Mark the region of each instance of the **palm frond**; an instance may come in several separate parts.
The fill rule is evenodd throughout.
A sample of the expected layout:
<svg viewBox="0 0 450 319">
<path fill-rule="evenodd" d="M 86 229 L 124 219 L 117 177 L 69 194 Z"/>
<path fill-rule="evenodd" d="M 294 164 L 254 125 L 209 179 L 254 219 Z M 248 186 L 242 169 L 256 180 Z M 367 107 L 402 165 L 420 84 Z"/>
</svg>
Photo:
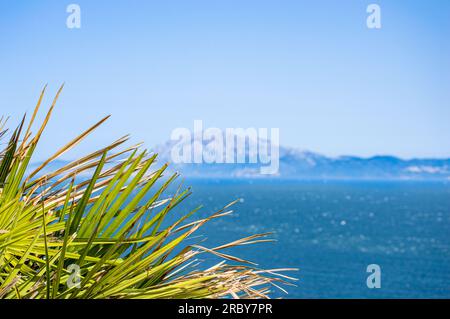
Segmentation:
<svg viewBox="0 0 450 319">
<path fill-rule="evenodd" d="M 292 269 L 266 270 L 256 269 L 254 264 L 242 258 L 227 254 L 222 251 L 232 247 L 269 241 L 268 234 L 255 235 L 211 248 L 198 244 L 186 244 L 188 239 L 210 220 L 231 214 L 230 204 L 208 217 L 191 221 L 198 209 L 180 215 L 172 224 L 166 217 L 175 211 L 179 204 L 191 194 L 190 188 L 180 189 L 171 196 L 166 196 L 167 188 L 177 179 L 178 173 L 165 177 L 167 163 L 157 168 L 157 156 L 140 149 L 140 144 L 120 149 L 128 139 L 127 135 L 100 149 L 49 172 L 50 164 L 77 145 L 99 127 L 108 117 L 101 120 L 63 146 L 30 173 L 30 161 L 55 107 L 62 86 L 58 92 L 36 134 L 32 134 L 32 128 L 41 105 L 46 88 L 43 89 L 31 118 L 27 125 L 24 117 L 0 153 L 0 298 L 212 298 L 227 297 L 268 298 L 271 287 L 289 283 L 294 279 L 278 273 Z M 216 255 L 224 260 L 204 270 L 197 257 L 204 253 Z M 2 116 L 0 120 L 0 140 L 7 138 L 6 121 Z M 76 265 L 79 273 L 71 273 L 71 265 Z M 75 277 L 77 284 L 72 286 Z"/>
</svg>

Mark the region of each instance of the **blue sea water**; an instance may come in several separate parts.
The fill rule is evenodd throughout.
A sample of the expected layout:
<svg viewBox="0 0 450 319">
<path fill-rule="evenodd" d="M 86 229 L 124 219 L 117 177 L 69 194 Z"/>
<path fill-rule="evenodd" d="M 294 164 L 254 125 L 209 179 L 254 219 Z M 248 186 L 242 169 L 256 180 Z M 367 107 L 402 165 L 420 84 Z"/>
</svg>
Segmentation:
<svg viewBox="0 0 450 319">
<path fill-rule="evenodd" d="M 177 209 L 188 210 L 204 204 L 199 216 L 205 216 L 237 198 L 243 199 L 234 206 L 234 215 L 212 221 L 199 232 L 206 238 L 205 246 L 211 247 L 256 233 L 273 232 L 277 242 L 243 246 L 229 251 L 233 254 L 258 263 L 259 267 L 266 268 L 293 267 L 300 270 L 289 274 L 298 278 L 295 287 L 286 287 L 289 294 L 274 290 L 272 297 L 295 298 L 450 298 L 450 183 L 426 182 L 309 182 L 253 180 L 188 180 L 187 184 L 193 186 L 193 194 Z M 369 289 L 366 284 L 368 274 L 366 269 L 369 264 L 378 264 L 381 268 L 381 289 Z"/>
</svg>

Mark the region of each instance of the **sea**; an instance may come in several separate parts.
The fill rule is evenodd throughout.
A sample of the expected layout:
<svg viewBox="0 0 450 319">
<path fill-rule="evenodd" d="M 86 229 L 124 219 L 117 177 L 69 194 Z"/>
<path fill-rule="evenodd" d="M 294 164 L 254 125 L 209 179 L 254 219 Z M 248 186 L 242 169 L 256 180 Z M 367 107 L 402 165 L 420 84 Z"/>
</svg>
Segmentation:
<svg viewBox="0 0 450 319">
<path fill-rule="evenodd" d="M 281 268 L 297 268 L 285 274 L 298 279 L 283 287 L 287 293 L 274 287 L 270 296 L 277 298 L 450 298 L 450 182 L 370 181 L 315 181 L 281 180 L 225 180 L 187 179 L 183 183 L 192 187 L 192 195 L 175 209 L 182 214 L 203 204 L 202 210 L 195 214 L 197 218 L 205 217 L 218 210 L 233 200 L 240 199 L 233 207 L 234 214 L 210 221 L 189 241 L 197 243 L 201 241 L 203 246 L 212 247 L 258 233 L 272 232 L 273 242 L 236 247 L 225 252 L 256 263 L 258 268 L 266 269 Z M 368 283 L 368 277 L 375 273 L 367 266 L 376 264 L 378 268 L 376 288 Z M 205 257 L 205 265 L 212 262 L 213 257 Z"/>
</svg>

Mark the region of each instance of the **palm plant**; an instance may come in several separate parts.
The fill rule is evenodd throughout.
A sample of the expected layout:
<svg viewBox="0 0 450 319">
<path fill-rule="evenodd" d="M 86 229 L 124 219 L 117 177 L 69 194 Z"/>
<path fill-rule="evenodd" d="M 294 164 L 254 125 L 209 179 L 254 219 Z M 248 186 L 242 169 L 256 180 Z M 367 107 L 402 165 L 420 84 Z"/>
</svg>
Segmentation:
<svg viewBox="0 0 450 319">
<path fill-rule="evenodd" d="M 206 218 L 191 221 L 198 209 L 180 216 L 173 222 L 168 222 L 166 216 L 190 194 L 190 189 L 179 188 L 172 197 L 165 196 L 168 187 L 179 174 L 163 178 L 167 163 L 155 169 L 156 155 L 140 149 L 140 145 L 122 148 L 128 137 L 123 137 L 105 147 L 49 172 L 48 165 L 73 148 L 107 119 L 103 119 L 58 150 L 34 170 L 30 169 L 30 161 L 54 109 L 61 87 L 35 135 L 31 132 L 45 92 L 44 87 L 29 123 L 24 118 L 12 133 L 6 129 L 6 119 L 0 118 L 0 140 L 6 141 L 4 150 L 0 151 L 0 298 L 214 298 L 225 297 L 268 298 L 271 287 L 292 279 L 280 273 L 289 269 L 260 270 L 246 260 L 226 254 L 222 251 L 231 247 L 269 241 L 266 234 L 258 234 L 213 248 L 207 248 L 198 244 L 186 244 L 193 233 L 210 220 L 231 214 L 230 205 Z M 224 260 L 211 267 L 203 267 L 197 258 L 204 253 L 214 254 Z"/>
</svg>

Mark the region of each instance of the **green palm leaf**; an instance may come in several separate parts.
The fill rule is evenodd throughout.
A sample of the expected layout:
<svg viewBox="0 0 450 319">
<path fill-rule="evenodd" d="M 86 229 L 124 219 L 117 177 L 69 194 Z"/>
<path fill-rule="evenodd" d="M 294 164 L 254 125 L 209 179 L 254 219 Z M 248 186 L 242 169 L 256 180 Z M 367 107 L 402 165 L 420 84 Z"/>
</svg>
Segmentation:
<svg viewBox="0 0 450 319">
<path fill-rule="evenodd" d="M 61 87 L 36 135 L 31 132 L 45 93 L 45 87 L 25 131 L 25 117 L 12 133 L 4 149 L 0 151 L 0 298 L 212 298 L 227 297 L 268 298 L 271 288 L 281 283 L 288 284 L 294 279 L 278 273 L 290 269 L 268 270 L 255 269 L 253 264 L 243 259 L 222 252 L 231 247 L 269 241 L 268 234 L 260 234 L 237 240 L 214 248 L 192 243 L 192 235 L 210 220 L 230 214 L 229 205 L 209 217 L 188 222 L 199 209 L 180 215 L 173 223 L 168 223 L 167 216 L 176 209 L 178 204 L 190 195 L 190 189 L 181 189 L 169 198 L 165 196 L 166 191 L 177 177 L 177 173 L 165 179 L 166 164 L 156 168 L 157 155 L 148 155 L 147 151 L 139 151 L 140 145 L 119 149 L 129 138 L 124 137 L 53 171 L 44 173 L 49 164 L 71 149 L 88 136 L 109 117 L 103 119 L 59 149 L 31 173 L 29 163 L 54 109 Z M 206 253 L 215 255 L 224 260 L 205 270 L 201 263 L 195 266 L 199 256 Z M 79 282 L 74 286 L 69 286 L 74 274 L 69 271 L 71 264 L 77 265 Z M 2 117 L 0 121 L 0 139 L 7 139 L 6 120 Z"/>
</svg>

